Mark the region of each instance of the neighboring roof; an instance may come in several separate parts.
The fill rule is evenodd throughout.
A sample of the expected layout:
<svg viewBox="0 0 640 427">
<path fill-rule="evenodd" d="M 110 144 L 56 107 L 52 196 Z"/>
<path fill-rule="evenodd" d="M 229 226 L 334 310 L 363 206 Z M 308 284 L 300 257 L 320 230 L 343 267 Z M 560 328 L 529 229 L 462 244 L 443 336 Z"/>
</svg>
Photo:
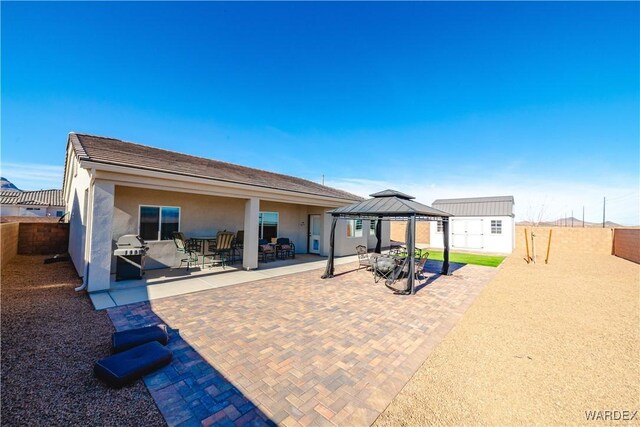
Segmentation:
<svg viewBox="0 0 640 427">
<path fill-rule="evenodd" d="M 438 199 L 433 202 L 433 206 L 450 213 L 455 216 L 514 216 L 513 208 L 514 204 L 514 196 L 497 196 L 495 197 L 461 198 L 455 199 Z"/>
<path fill-rule="evenodd" d="M 5 205 L 21 205 L 44 206 L 51 206 L 60 207 L 64 205 L 62 190 L 51 189 L 53 190 L 25 191 L 0 191 L 0 204 Z"/>
<path fill-rule="evenodd" d="M 430 207 L 412 200 L 414 197 L 391 190 L 386 190 L 381 192 L 372 194 L 373 198 L 360 202 L 338 208 L 331 211 L 333 216 L 371 218 L 380 216 L 385 217 L 405 217 L 412 216 L 434 218 L 450 217 L 450 214 L 441 210 Z M 380 196 L 382 194 L 386 195 Z"/>
<path fill-rule="evenodd" d="M 345 191 L 326 186 L 304 179 L 224 162 L 175 152 L 111 138 L 75 133 L 69 133 L 69 139 L 80 160 L 87 160 L 98 163 L 130 167 L 137 169 L 166 172 L 179 175 L 196 177 L 288 191 L 354 201 L 363 200 L 363 198 Z M 265 150 L 269 147 L 263 146 Z"/>
</svg>

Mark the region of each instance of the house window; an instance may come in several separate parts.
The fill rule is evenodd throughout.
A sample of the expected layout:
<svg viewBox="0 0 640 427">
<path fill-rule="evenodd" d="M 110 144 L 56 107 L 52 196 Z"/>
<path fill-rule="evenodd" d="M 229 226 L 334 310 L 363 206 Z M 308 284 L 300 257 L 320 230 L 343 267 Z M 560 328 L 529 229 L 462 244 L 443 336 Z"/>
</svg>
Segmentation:
<svg viewBox="0 0 640 427">
<path fill-rule="evenodd" d="M 437 223 L 437 230 L 435 230 L 439 233 L 442 233 L 443 231 L 443 222 L 442 220 L 438 220 Z"/>
<path fill-rule="evenodd" d="M 502 234 L 502 220 L 491 220 L 491 234 Z"/>
<path fill-rule="evenodd" d="M 143 240 L 149 241 L 168 240 L 173 239 L 173 232 L 179 231 L 180 219 L 180 207 L 150 206 L 140 206 L 140 213 L 139 234 Z"/>
<path fill-rule="evenodd" d="M 278 212 L 259 212 L 259 238 L 269 241 L 273 238 L 277 238 L 278 234 L 278 228 L 279 216 Z"/>
<path fill-rule="evenodd" d="M 363 226 L 361 218 L 356 220 L 349 220 L 347 223 L 347 237 L 362 237 L 363 233 Z"/>
<path fill-rule="evenodd" d="M 56 217 L 62 217 L 64 212 L 62 211 L 56 211 Z"/>
<path fill-rule="evenodd" d="M 376 230 L 377 221 L 380 221 L 378 220 L 371 220 L 370 223 L 370 235 L 375 236 Z"/>
</svg>

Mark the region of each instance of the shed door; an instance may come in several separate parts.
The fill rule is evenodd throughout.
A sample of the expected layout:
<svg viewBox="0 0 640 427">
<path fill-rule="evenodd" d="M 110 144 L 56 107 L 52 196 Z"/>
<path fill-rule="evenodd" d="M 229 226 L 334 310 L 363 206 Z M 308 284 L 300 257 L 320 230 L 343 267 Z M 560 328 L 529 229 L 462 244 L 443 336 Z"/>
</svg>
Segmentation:
<svg viewBox="0 0 640 427">
<path fill-rule="evenodd" d="M 457 219 L 452 219 L 452 248 L 469 249 L 481 249 L 483 246 L 483 219 L 471 219 L 467 220 Z"/>
</svg>

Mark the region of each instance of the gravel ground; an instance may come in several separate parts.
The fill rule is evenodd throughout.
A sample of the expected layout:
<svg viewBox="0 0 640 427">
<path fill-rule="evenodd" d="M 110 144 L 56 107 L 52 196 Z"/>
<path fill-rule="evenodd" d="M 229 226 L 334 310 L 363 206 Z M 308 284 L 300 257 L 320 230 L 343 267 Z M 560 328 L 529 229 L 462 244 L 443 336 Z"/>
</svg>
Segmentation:
<svg viewBox="0 0 640 427">
<path fill-rule="evenodd" d="M 17 256 L 1 271 L 1 419 L 2 426 L 77 425 L 129 426 L 144 426 L 166 425 L 142 381 L 119 390 L 110 390 L 92 376 L 93 362 L 110 353 L 110 336 L 114 329 L 106 313 L 95 311 L 85 293 L 77 293 L 72 289 L 81 283 L 70 263 L 66 262 L 43 265 L 44 256 Z"/>
<path fill-rule="evenodd" d="M 487 285 L 479 297 L 376 422 L 376 426 L 467 425 L 578 425 L 603 424 L 586 420 L 585 411 L 624 410 L 635 411 L 640 409 L 640 265 L 609 255 L 555 257 L 550 264 L 527 265 L 519 253 L 506 259 L 495 278 Z M 640 414 L 629 424 L 640 425 Z M 606 424 L 626 425 L 624 421 L 610 421 Z"/>
</svg>

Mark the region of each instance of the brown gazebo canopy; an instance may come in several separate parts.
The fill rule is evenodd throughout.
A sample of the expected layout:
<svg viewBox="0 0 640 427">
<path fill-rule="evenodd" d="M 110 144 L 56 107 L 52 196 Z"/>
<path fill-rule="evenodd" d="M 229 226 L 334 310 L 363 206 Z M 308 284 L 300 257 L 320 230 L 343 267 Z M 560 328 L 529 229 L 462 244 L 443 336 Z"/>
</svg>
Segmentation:
<svg viewBox="0 0 640 427">
<path fill-rule="evenodd" d="M 394 190 L 385 190 L 369 195 L 373 198 L 367 200 L 338 208 L 331 211 L 332 221 L 330 239 L 330 251 L 325 272 L 322 276 L 323 279 L 334 277 L 334 253 L 336 224 L 339 219 L 355 219 L 378 220 L 376 231 L 377 244 L 376 249 L 377 254 L 381 252 L 381 226 L 380 220 L 407 220 L 407 248 L 409 260 L 409 271 L 413 273 L 415 266 L 415 241 L 416 221 L 436 221 L 441 220 L 443 224 L 444 248 L 444 260 L 441 274 L 449 275 L 449 240 L 448 235 L 449 219 L 452 215 L 448 213 L 414 201 L 414 197 Z M 414 274 L 408 274 L 410 293 L 415 294 L 414 283 L 415 279 Z"/>
</svg>

